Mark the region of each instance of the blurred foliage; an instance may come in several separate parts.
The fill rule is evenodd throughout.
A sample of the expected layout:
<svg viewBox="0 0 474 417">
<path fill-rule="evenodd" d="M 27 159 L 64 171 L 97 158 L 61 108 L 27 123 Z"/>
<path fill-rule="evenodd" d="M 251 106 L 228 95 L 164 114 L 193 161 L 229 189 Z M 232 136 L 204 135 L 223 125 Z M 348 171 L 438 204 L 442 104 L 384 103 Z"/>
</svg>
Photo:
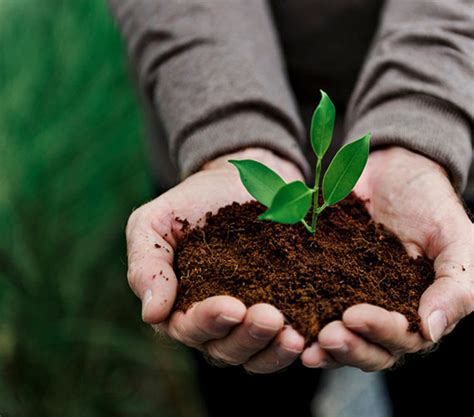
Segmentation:
<svg viewBox="0 0 474 417">
<path fill-rule="evenodd" d="M 1 416 L 66 416 L 70 417 L 123 416 L 200 416 L 199 407 L 188 357 L 178 348 L 158 342 L 149 328 L 141 323 L 139 302 L 129 290 L 126 281 L 126 261 L 123 231 L 129 211 L 152 196 L 144 154 L 139 106 L 131 90 L 125 66 L 121 41 L 103 0 L 0 0 L 0 407 Z"/>
</svg>

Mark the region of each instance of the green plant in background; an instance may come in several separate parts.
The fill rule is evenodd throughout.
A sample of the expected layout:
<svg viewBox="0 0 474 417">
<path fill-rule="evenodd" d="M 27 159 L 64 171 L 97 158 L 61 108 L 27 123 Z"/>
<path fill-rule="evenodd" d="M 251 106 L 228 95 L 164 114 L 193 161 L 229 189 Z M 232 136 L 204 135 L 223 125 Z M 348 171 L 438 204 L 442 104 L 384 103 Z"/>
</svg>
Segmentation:
<svg viewBox="0 0 474 417">
<path fill-rule="evenodd" d="M 370 134 L 364 136 L 351 143 L 345 145 L 338 151 L 325 172 L 321 187 L 321 172 L 322 160 L 329 147 L 332 140 L 335 118 L 335 107 L 326 93 L 321 90 L 321 100 L 313 115 L 310 134 L 312 148 L 316 156 L 315 177 L 315 182 L 312 188 L 301 181 L 294 181 L 288 184 L 276 173 L 265 165 L 253 160 L 229 160 L 238 169 L 242 183 L 250 194 L 258 201 L 267 207 L 266 211 L 259 216 L 259 220 L 267 220 L 287 224 L 302 223 L 308 231 L 314 234 L 316 230 L 318 216 L 324 209 L 337 203 L 343 199 L 351 192 L 361 175 L 368 159 L 369 150 Z M 310 224 L 304 219 L 312 207 L 312 211 Z M 323 204 L 319 205 L 319 194 L 322 187 Z"/>
<path fill-rule="evenodd" d="M 5 417 L 156 417 L 200 416 L 192 369 L 183 350 L 159 343 L 149 327 L 141 323 L 140 304 L 127 286 L 124 229 L 129 212 L 152 197 L 144 152 L 139 107 L 130 88 L 121 41 L 103 1 L 77 0 L 0 0 L 0 416 Z"/>
</svg>

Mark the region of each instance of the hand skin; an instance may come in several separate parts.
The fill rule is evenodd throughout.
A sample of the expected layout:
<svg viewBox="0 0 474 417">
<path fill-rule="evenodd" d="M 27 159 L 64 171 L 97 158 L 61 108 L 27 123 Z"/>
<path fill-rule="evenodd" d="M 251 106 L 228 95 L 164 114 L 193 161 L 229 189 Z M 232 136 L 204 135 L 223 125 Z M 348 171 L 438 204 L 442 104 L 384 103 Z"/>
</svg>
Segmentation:
<svg viewBox="0 0 474 417">
<path fill-rule="evenodd" d="M 367 166 L 355 189 L 356 194 L 368 200 L 367 207 L 374 220 L 383 224 L 398 236 L 411 256 L 423 254 L 433 260 L 436 274 L 435 282 L 427 289 L 420 300 L 419 313 L 422 322 L 420 334 L 407 332 L 407 318 L 396 312 L 390 312 L 379 307 L 366 304 L 356 305 L 345 311 L 341 321 L 334 321 L 323 328 L 319 334 L 318 341 L 304 351 L 301 357 L 303 364 L 309 367 L 332 367 L 344 365 L 354 366 L 366 371 L 374 371 L 389 368 L 404 354 L 428 348 L 442 337 L 452 331 L 459 321 L 474 310 L 474 227 L 468 217 L 443 168 L 428 158 L 402 148 L 392 147 L 371 153 Z"/>
<path fill-rule="evenodd" d="M 224 156 L 205 165 L 203 169 L 166 193 L 135 211 L 130 217 L 127 229 L 129 267 L 128 278 L 133 291 L 143 300 L 143 321 L 157 326 L 161 332 L 178 341 L 206 352 L 215 359 L 232 365 L 243 364 L 247 370 L 257 373 L 270 373 L 286 367 L 301 354 L 301 361 L 308 367 L 329 368 L 345 365 L 357 367 L 366 371 L 375 371 L 391 367 L 403 354 L 428 348 L 453 329 L 459 320 L 474 310 L 474 274 L 473 269 L 474 229 L 444 171 L 438 164 L 420 155 L 404 149 L 393 147 L 371 153 L 367 167 L 354 192 L 368 200 L 367 207 L 372 217 L 396 234 L 413 257 L 423 253 L 435 261 L 436 281 L 422 296 L 419 311 L 422 321 L 421 333 L 409 333 L 407 319 L 400 314 L 369 305 L 358 305 L 347 309 L 341 321 L 333 321 L 322 329 L 317 342 L 303 351 L 303 338 L 290 327 L 284 325 L 282 314 L 270 305 L 259 304 L 248 309 L 235 298 L 224 296 L 213 297 L 195 305 L 185 313 L 170 313 L 176 293 L 177 283 L 172 267 L 173 252 L 180 237 L 180 224 L 175 217 L 186 218 L 193 224 L 199 223 L 207 211 L 216 212 L 218 208 L 235 201 L 243 202 L 249 200 L 249 196 L 241 184 L 235 169 L 227 163 L 227 159 L 256 159 L 270 166 L 287 180 L 301 179 L 301 174 L 295 166 L 266 150 L 252 149 Z M 158 243 L 164 250 L 155 248 Z"/>
<path fill-rule="evenodd" d="M 256 373 L 270 373 L 286 367 L 299 357 L 304 348 L 304 338 L 293 329 L 285 325 L 283 316 L 273 305 L 259 304 L 246 308 L 242 302 L 230 296 L 215 296 L 193 305 L 188 311 L 171 313 L 177 290 L 177 281 L 172 267 L 174 251 L 182 234 L 181 225 L 175 218 L 187 219 L 191 225 L 200 224 L 208 211 L 215 213 L 220 208 L 235 201 L 244 202 L 252 199 L 241 183 L 236 169 L 226 160 L 231 159 L 255 159 L 271 167 L 287 181 L 302 179 L 301 173 L 296 166 L 265 149 L 250 148 L 243 151 L 225 155 L 206 164 L 201 170 L 167 192 L 133 212 L 129 219 L 126 231 L 128 251 L 128 280 L 133 291 L 142 301 L 142 316 L 144 321 L 171 338 L 202 351 L 218 361 L 233 365 L 243 365 L 248 371 Z"/>
</svg>

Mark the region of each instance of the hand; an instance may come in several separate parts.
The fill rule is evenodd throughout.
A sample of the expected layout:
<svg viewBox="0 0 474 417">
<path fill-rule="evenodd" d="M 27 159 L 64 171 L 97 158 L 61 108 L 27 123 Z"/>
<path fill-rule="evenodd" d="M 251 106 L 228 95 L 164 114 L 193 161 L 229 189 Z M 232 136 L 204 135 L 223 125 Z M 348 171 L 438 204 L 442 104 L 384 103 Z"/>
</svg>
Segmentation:
<svg viewBox="0 0 474 417">
<path fill-rule="evenodd" d="M 425 255 L 434 261 L 436 276 L 435 281 L 423 294 L 420 301 L 421 333 L 411 333 L 407 331 L 408 323 L 404 315 L 367 304 L 353 306 L 344 313 L 342 320 L 330 323 L 321 330 L 317 342 L 305 351 L 302 356 L 303 364 L 311 367 L 326 366 L 350 365 L 368 371 L 380 370 L 391 367 L 403 354 L 428 348 L 442 337 L 452 331 L 459 321 L 474 310 L 474 229 L 443 168 L 429 159 L 402 148 L 395 147 L 376 151 L 370 155 L 368 165 L 354 192 L 368 200 L 367 207 L 374 220 L 383 224 L 397 235 L 411 256 Z"/>
<path fill-rule="evenodd" d="M 215 213 L 220 208 L 235 201 L 240 202 L 249 201 L 251 197 L 241 184 L 237 171 L 227 160 L 232 159 L 255 159 L 273 168 L 287 181 L 302 179 L 300 171 L 291 163 L 264 149 L 249 149 L 221 157 L 205 165 L 201 171 L 191 176 L 175 187 L 133 212 L 129 219 L 126 232 L 128 249 L 128 278 L 131 288 L 142 301 L 142 315 L 145 322 L 157 326 L 160 332 L 191 347 L 197 348 L 219 361 L 233 365 L 243 364 L 247 370 L 257 373 L 269 373 L 286 367 L 297 358 L 304 348 L 304 338 L 290 327 L 285 326 L 282 314 L 273 306 L 266 304 L 257 304 L 247 309 L 241 301 L 228 296 L 216 296 L 195 304 L 185 312 L 171 313 L 177 290 L 177 280 L 173 270 L 173 253 L 182 234 L 181 225 L 175 218 L 187 219 L 191 225 L 200 224 L 208 211 Z"/>
</svg>

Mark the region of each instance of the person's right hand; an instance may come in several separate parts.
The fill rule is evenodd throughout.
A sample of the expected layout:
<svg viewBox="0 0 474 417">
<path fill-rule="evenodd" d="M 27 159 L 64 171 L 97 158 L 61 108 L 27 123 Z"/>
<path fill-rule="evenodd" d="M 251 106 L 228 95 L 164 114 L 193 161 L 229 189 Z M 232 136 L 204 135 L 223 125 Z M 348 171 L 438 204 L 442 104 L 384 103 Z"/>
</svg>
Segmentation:
<svg viewBox="0 0 474 417">
<path fill-rule="evenodd" d="M 256 373 L 270 373 L 288 367 L 304 350 L 304 338 L 289 326 L 285 326 L 283 315 L 274 307 L 268 304 L 257 304 L 248 308 L 238 299 L 228 296 L 215 296 L 194 304 L 185 312 L 172 312 L 177 290 L 177 281 L 173 268 L 174 251 L 182 234 L 182 224 L 175 218 L 186 219 L 192 225 L 201 224 L 207 212 L 216 213 L 218 209 L 235 201 L 242 203 L 252 199 L 241 183 L 237 171 L 227 160 L 232 159 L 254 159 L 266 164 L 277 172 L 287 181 L 302 179 L 301 173 L 296 166 L 265 149 L 252 148 L 232 154 L 225 155 L 206 164 L 203 169 L 152 201 L 135 210 L 130 217 L 126 229 L 128 252 L 128 280 L 133 291 L 142 301 L 142 316 L 144 321 L 171 338 L 202 351 L 219 361 L 232 365 L 243 365 L 248 371 Z"/>
</svg>

